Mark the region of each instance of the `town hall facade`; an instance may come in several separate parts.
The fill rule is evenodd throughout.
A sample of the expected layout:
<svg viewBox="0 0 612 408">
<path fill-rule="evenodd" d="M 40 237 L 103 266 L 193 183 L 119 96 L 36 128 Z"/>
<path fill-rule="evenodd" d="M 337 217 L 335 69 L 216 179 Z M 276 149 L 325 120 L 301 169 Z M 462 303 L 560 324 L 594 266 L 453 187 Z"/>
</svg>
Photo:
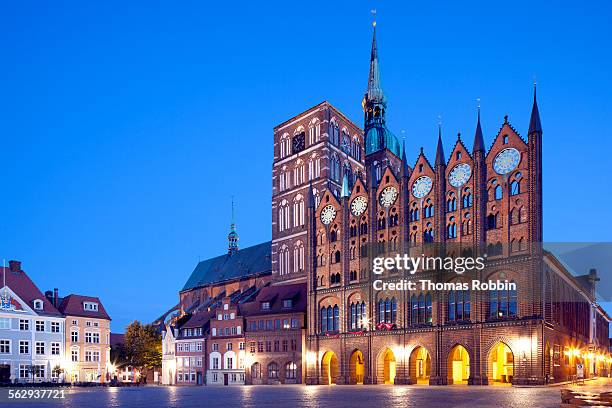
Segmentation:
<svg viewBox="0 0 612 408">
<path fill-rule="evenodd" d="M 274 128 L 274 147 L 272 211 L 272 272 L 276 284 L 306 282 L 308 298 L 304 377 L 307 384 L 363 384 L 374 383 L 409 384 L 539 384 L 565 380 L 575 373 L 577 363 L 583 363 L 591 375 L 606 373 L 610 363 L 607 344 L 609 318 L 594 300 L 595 275 L 576 278 L 542 246 L 542 130 L 535 91 L 526 139 L 505 119 L 487 147 L 477 111 L 474 136 L 465 139 L 459 134 L 453 147 L 446 153 L 439 130 L 437 150 L 432 163 L 421 149 L 415 160 L 386 125 L 387 100 L 381 85 L 375 27 L 367 89 L 363 99 L 364 129 L 360 128 L 326 101 L 282 123 Z M 516 284 L 517 289 L 483 292 L 457 291 L 419 292 L 375 291 L 372 286 L 371 258 L 378 253 L 430 253 L 487 257 L 487 267 L 477 279 L 499 279 Z M 391 272 L 384 279 L 398 281 L 406 276 Z M 425 271 L 423 276 L 438 276 L 439 271 Z"/>
</svg>

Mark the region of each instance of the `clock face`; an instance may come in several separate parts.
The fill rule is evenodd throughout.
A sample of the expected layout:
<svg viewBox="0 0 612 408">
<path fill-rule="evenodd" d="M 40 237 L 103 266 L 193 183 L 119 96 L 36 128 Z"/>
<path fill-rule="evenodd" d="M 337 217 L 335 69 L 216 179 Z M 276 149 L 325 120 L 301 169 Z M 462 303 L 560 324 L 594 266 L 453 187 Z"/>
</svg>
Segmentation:
<svg viewBox="0 0 612 408">
<path fill-rule="evenodd" d="M 513 148 L 507 148 L 503 150 L 495 157 L 493 165 L 495 172 L 501 175 L 504 175 L 509 173 L 516 168 L 520 161 L 521 157 L 519 151 Z"/>
<path fill-rule="evenodd" d="M 351 211 L 354 216 L 359 216 L 364 213 L 367 208 L 367 201 L 365 197 L 363 196 L 358 196 L 352 201 L 351 206 Z"/>
<path fill-rule="evenodd" d="M 292 153 L 296 153 L 304 149 L 305 145 L 305 133 L 301 133 L 293 137 L 292 144 Z"/>
<path fill-rule="evenodd" d="M 321 212 L 320 217 L 323 224 L 328 225 L 333 221 L 336 215 L 336 211 L 332 205 L 326 205 Z"/>
<path fill-rule="evenodd" d="M 466 183 L 469 179 L 471 175 L 471 168 L 468 164 L 462 163 L 455 166 L 451 171 L 449 175 L 449 183 L 454 187 L 460 187 Z"/>
<path fill-rule="evenodd" d="M 433 182 L 431 178 L 427 176 L 420 176 L 414 183 L 412 187 L 412 192 L 415 198 L 422 198 L 426 196 L 431 190 Z"/>
<path fill-rule="evenodd" d="M 348 137 L 346 136 L 344 136 L 342 140 L 342 144 L 341 146 L 343 151 L 346 153 L 350 152 L 350 141 Z"/>
<path fill-rule="evenodd" d="M 384 189 L 381 193 L 380 198 L 380 204 L 384 207 L 388 207 L 392 205 L 395 201 L 397 199 L 398 193 L 397 189 L 393 186 L 389 186 Z"/>
</svg>

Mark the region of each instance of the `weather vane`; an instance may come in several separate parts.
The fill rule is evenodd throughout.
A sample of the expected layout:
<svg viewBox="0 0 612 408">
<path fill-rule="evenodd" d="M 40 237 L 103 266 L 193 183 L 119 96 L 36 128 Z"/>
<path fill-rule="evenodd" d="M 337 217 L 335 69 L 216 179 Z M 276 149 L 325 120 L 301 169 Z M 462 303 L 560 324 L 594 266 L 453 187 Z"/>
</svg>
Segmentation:
<svg viewBox="0 0 612 408">
<path fill-rule="evenodd" d="M 437 118 L 438 120 L 438 126 L 441 127 L 442 123 L 442 116 L 440 115 L 439 114 Z"/>
<path fill-rule="evenodd" d="M 481 98 L 478 97 L 476 100 L 477 102 L 477 107 L 479 111 L 481 107 Z"/>
<path fill-rule="evenodd" d="M 372 24 L 375 28 L 376 26 L 376 16 L 377 10 L 375 9 L 371 9 L 370 11 L 373 17 L 373 21 Z"/>
</svg>

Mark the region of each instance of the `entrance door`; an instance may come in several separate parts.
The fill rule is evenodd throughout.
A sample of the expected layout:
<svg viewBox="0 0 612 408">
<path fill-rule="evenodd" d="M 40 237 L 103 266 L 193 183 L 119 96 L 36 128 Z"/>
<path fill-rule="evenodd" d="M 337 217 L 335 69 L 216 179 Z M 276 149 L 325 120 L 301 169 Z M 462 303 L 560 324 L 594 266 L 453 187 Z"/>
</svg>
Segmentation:
<svg viewBox="0 0 612 408">
<path fill-rule="evenodd" d="M 202 385 L 202 379 L 203 381 L 202 375 L 201 371 L 200 373 L 199 371 L 197 374 L 197 383 L 198 385 Z"/>
<path fill-rule="evenodd" d="M 224 385 L 227 386 L 229 385 L 229 374 L 224 374 Z"/>
<path fill-rule="evenodd" d="M 10 365 L 6 364 L 0 364 L 0 383 L 10 383 Z"/>
</svg>

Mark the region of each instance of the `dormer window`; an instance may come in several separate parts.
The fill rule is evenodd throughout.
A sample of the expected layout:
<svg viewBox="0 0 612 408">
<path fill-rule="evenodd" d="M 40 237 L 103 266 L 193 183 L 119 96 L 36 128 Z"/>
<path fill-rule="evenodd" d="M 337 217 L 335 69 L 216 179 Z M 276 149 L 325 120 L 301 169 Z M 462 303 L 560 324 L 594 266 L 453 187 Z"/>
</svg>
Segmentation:
<svg viewBox="0 0 612 408">
<path fill-rule="evenodd" d="M 269 310 L 270 308 L 270 302 L 266 301 L 267 302 L 262 302 L 261 305 L 261 309 L 264 310 Z"/>
<path fill-rule="evenodd" d="M 37 299 L 33 301 L 33 306 L 35 310 L 43 310 L 43 301 L 39 299 Z"/>
<path fill-rule="evenodd" d="M 292 299 L 286 299 L 284 300 L 283 301 L 283 308 L 292 308 L 293 306 L 293 304 Z"/>
<path fill-rule="evenodd" d="M 84 302 L 83 306 L 85 311 L 98 311 L 98 303 L 94 302 Z"/>
<path fill-rule="evenodd" d="M 227 304 L 224 304 L 224 310 L 228 310 L 229 304 L 225 303 Z"/>
</svg>

